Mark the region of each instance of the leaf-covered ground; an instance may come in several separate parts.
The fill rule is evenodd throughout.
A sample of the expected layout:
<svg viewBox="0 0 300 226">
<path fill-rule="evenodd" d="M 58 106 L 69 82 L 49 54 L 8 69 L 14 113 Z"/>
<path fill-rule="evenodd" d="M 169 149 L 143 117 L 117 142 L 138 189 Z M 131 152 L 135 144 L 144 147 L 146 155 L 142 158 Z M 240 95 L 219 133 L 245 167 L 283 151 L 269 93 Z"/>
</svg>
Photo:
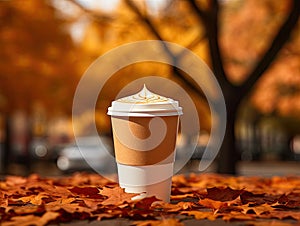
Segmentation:
<svg viewBox="0 0 300 226">
<path fill-rule="evenodd" d="M 117 184 L 113 183 L 97 174 L 77 173 L 71 176 L 60 178 L 42 178 L 35 174 L 28 177 L 7 176 L 5 180 L 0 181 L 0 224 L 4 226 L 17 225 L 43 225 L 80 220 L 97 220 L 123 218 L 128 219 L 135 225 L 143 226 L 150 225 L 183 225 L 186 219 L 206 220 L 243 221 L 245 225 L 254 226 L 267 225 L 295 225 L 300 223 L 300 177 L 295 176 L 266 178 L 258 177 L 237 177 L 212 174 L 205 174 L 177 175 L 173 177 L 171 203 L 165 203 L 155 198 L 151 197 L 136 201 L 130 200 L 136 195 L 125 193 Z M 289 221 L 279 221 L 287 219 Z"/>
</svg>

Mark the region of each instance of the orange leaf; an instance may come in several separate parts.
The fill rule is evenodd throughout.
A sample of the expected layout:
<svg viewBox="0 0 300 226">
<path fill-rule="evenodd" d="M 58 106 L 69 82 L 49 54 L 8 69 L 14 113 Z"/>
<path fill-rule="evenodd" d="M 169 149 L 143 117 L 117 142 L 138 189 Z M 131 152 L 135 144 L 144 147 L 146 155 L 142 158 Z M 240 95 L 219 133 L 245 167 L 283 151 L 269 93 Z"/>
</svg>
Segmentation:
<svg viewBox="0 0 300 226">
<path fill-rule="evenodd" d="M 125 193 L 124 189 L 120 187 L 111 188 L 103 187 L 103 190 L 100 192 L 102 196 L 103 195 L 108 197 L 109 198 L 100 203 L 103 205 L 117 205 L 121 204 L 125 202 L 129 202 L 133 201 L 130 199 L 138 195 L 137 194 L 127 193 Z"/>
<path fill-rule="evenodd" d="M 248 205 L 244 206 L 246 205 L 240 206 L 243 210 L 242 213 L 246 214 L 250 212 L 248 211 L 253 211 L 256 215 L 260 215 L 264 213 L 268 213 L 275 210 L 274 209 L 274 208 L 270 206 L 272 205 L 266 204 L 261 204 L 263 205 L 253 206 L 249 207 Z"/>
<path fill-rule="evenodd" d="M 293 223 L 284 222 L 280 221 L 276 221 L 272 220 L 274 221 L 251 221 L 246 223 L 246 226 L 295 226 L 295 224 Z"/>
<path fill-rule="evenodd" d="M 162 202 L 158 202 L 152 207 L 155 208 L 161 208 L 165 210 L 163 211 L 170 212 L 177 212 L 183 210 L 191 209 L 195 204 L 191 202 L 180 202 L 175 204 Z"/>
<path fill-rule="evenodd" d="M 133 225 L 140 226 L 184 226 L 184 224 L 178 221 L 180 220 L 173 218 L 167 218 L 169 219 L 157 220 L 141 221 L 139 221 L 133 222 Z"/>
<path fill-rule="evenodd" d="M 130 219 L 164 219 L 159 220 L 134 222 L 143 225 L 181 225 L 180 220 L 169 218 L 175 215 L 189 215 L 198 220 L 205 219 L 214 220 L 219 217 L 226 221 L 237 220 L 250 220 L 257 219 L 261 220 L 266 219 L 292 219 L 300 221 L 299 205 L 300 201 L 300 177 L 279 177 L 274 179 L 259 177 L 237 177 L 212 174 L 193 174 L 189 177 L 176 176 L 172 186 L 172 191 L 176 198 L 170 203 L 161 202 L 154 197 L 150 197 L 139 200 L 130 200 L 137 194 L 128 194 L 115 183 L 110 182 L 95 174 L 78 173 L 69 177 L 55 178 L 41 178 L 35 174 L 27 178 L 10 176 L 7 181 L 0 181 L 0 205 L 1 225 L 41 225 L 48 224 L 52 220 L 66 222 L 75 219 L 79 220 L 86 219 L 92 220 L 96 219 L 100 220 L 120 217 Z M 272 183 L 279 182 L 288 184 L 285 190 L 283 185 L 276 185 Z M 273 225 L 277 226 L 276 221 Z"/>
<path fill-rule="evenodd" d="M 297 212 L 291 211 L 279 211 L 276 210 L 272 211 L 268 214 L 266 214 L 265 218 L 276 218 L 281 220 L 285 219 L 289 219 L 290 218 L 294 219 L 298 221 L 300 221 L 300 212 L 296 211 Z"/>
<path fill-rule="evenodd" d="M 77 200 L 74 198 L 70 198 L 66 199 L 59 199 L 53 202 L 47 203 L 45 206 L 46 210 L 49 211 L 60 211 L 58 210 L 63 209 L 66 211 L 70 213 L 81 212 L 85 212 L 89 213 L 91 210 L 90 208 L 83 206 L 78 203 L 72 203 Z"/>
<path fill-rule="evenodd" d="M 40 205 L 44 203 L 43 198 L 47 198 L 50 196 L 44 193 L 40 193 L 37 195 L 33 195 L 22 197 L 18 199 L 14 200 L 15 201 L 22 201 L 24 203 L 30 203 L 34 205 Z"/>
<path fill-rule="evenodd" d="M 239 220 L 253 220 L 255 217 L 251 215 L 245 214 L 244 213 L 231 211 L 230 213 L 223 216 L 222 219 L 226 221 Z"/>
<path fill-rule="evenodd" d="M 99 214 L 94 214 L 93 217 L 97 217 L 97 220 L 100 221 L 103 219 L 108 219 L 113 218 L 116 216 L 113 214 L 101 213 Z"/>
<path fill-rule="evenodd" d="M 194 216 L 195 218 L 195 219 L 199 220 L 206 219 L 213 221 L 220 215 L 218 214 L 216 214 L 212 212 L 208 212 L 196 211 L 182 211 L 181 214 L 186 214 L 190 216 Z"/>
<path fill-rule="evenodd" d="M 192 194 L 182 194 L 180 195 L 171 195 L 171 200 L 175 200 L 182 199 L 190 197 L 194 197 L 194 195 Z"/>
<path fill-rule="evenodd" d="M 219 208 L 226 207 L 228 204 L 225 202 L 217 201 L 206 198 L 205 199 L 201 199 L 199 202 L 199 204 L 203 205 L 205 207 L 210 208 L 216 210 L 221 209 Z"/>
<path fill-rule="evenodd" d="M 55 212 L 47 212 L 41 217 L 40 217 L 32 215 L 20 216 L 16 216 L 11 218 L 11 221 L 4 222 L 0 225 L 5 226 L 13 226 L 17 225 L 28 226 L 34 225 L 37 226 L 41 226 L 45 225 L 49 222 L 56 219 L 60 214 Z"/>
</svg>

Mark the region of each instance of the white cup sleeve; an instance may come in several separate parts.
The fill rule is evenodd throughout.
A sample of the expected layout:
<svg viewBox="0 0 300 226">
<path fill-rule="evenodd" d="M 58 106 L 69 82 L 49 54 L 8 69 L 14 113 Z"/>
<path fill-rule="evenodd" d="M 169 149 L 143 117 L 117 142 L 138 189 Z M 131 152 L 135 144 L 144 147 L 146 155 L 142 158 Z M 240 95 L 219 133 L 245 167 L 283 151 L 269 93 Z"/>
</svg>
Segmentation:
<svg viewBox="0 0 300 226">
<path fill-rule="evenodd" d="M 117 162 L 118 171 L 119 183 L 122 187 L 122 185 L 126 186 L 140 186 L 156 184 L 171 178 L 173 175 L 173 169 L 174 163 L 162 164 L 151 165 L 143 166 L 131 166 L 118 163 Z"/>
</svg>

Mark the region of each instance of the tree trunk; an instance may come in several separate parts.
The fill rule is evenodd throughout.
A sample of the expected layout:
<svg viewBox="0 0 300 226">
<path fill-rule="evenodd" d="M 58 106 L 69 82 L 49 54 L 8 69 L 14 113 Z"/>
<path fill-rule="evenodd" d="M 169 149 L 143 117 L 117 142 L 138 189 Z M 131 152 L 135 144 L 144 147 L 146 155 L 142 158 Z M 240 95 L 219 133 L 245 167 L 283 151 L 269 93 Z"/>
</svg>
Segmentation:
<svg viewBox="0 0 300 226">
<path fill-rule="evenodd" d="M 226 128 L 224 138 L 217 160 L 218 166 L 217 171 L 218 173 L 227 174 L 236 174 L 236 164 L 239 158 L 239 154 L 237 150 L 236 144 L 235 133 L 235 122 L 238 109 L 241 99 L 236 93 L 232 93 L 231 97 L 228 97 L 224 100 L 226 100 L 227 116 Z"/>
<path fill-rule="evenodd" d="M 11 146 L 10 142 L 11 136 L 10 138 L 11 133 L 10 128 L 10 119 L 9 115 L 6 115 L 5 119 L 5 125 L 4 123 L 5 128 L 4 129 L 5 137 L 3 143 L 4 158 L 3 159 L 3 173 L 6 174 L 8 173 L 8 169 L 11 158 L 10 153 L 11 155 Z"/>
<path fill-rule="evenodd" d="M 227 124 L 224 138 L 219 154 L 217 161 L 218 161 L 218 173 L 227 174 L 236 174 L 236 163 L 238 159 L 235 145 L 235 141 L 234 128 L 235 120 L 231 117 L 227 117 Z"/>
</svg>

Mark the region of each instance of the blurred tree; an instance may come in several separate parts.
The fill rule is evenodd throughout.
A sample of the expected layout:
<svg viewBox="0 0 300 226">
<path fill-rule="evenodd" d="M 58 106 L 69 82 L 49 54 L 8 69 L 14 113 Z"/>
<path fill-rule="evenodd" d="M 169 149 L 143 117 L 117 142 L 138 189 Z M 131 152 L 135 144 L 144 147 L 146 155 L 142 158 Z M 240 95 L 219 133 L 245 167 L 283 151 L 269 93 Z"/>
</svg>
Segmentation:
<svg viewBox="0 0 300 226">
<path fill-rule="evenodd" d="M 300 1 L 269 1 L 267 0 L 258 2 L 250 0 L 234 5 L 238 9 L 234 9 L 235 13 L 225 19 L 226 24 L 221 25 L 222 31 L 219 27 L 221 22 L 220 12 L 220 6 L 218 1 L 211 1 L 208 10 L 203 10 L 195 1 L 191 1 L 191 4 L 206 28 L 208 38 L 210 45 L 210 51 L 212 59 L 212 67 L 219 82 L 223 90 L 227 107 L 227 128 L 223 145 L 221 149 L 219 161 L 219 172 L 226 173 L 235 173 L 235 166 L 237 153 L 235 144 L 234 127 L 238 109 L 243 99 L 249 95 L 253 87 L 262 75 L 266 72 L 269 67 L 275 67 L 271 64 L 275 59 L 280 61 L 280 57 L 276 58 L 277 54 L 284 48 L 284 44 L 289 41 L 294 41 L 293 45 L 297 45 L 297 40 L 291 38 L 291 33 L 297 26 L 300 10 Z M 297 69 L 291 72 L 300 75 Z M 295 29 L 295 33 L 300 31 Z M 268 95 L 265 90 L 264 94 Z M 299 59 L 299 55 L 295 57 Z"/>
<path fill-rule="evenodd" d="M 78 50 L 74 46 L 69 33 L 64 28 L 67 22 L 58 17 L 55 8 L 48 1 L 32 0 L 25 1 L 16 0 L 12 1 L 0 1 L 0 56 L 1 60 L 0 65 L 0 104 L 5 112 L 9 113 L 17 109 L 21 109 L 29 113 L 36 104 L 42 104 L 49 114 L 60 112 L 67 113 L 71 112 L 73 94 L 77 83 L 81 74 L 76 67 Z"/>
<path fill-rule="evenodd" d="M 269 0 L 221 1 L 213 0 L 167 1 L 155 10 L 151 10 L 150 1 L 136 1 L 124 0 L 117 5 L 115 11 L 106 12 L 87 7 L 77 0 L 29 0 L 25 1 L 15 0 L 13 1 L 0 1 L 0 78 L 0 110 L 8 112 L 21 108 L 30 111 L 35 102 L 43 103 L 48 113 L 61 111 L 70 113 L 74 91 L 81 74 L 95 58 L 118 45 L 138 40 L 153 39 L 170 41 L 185 46 L 202 58 L 211 66 L 224 93 L 227 109 L 227 128 L 219 159 L 219 173 L 234 173 L 237 154 L 235 147 L 234 126 L 238 109 L 243 99 L 251 96 L 251 101 L 264 113 L 277 112 L 284 115 L 291 114 L 297 115 L 300 109 L 298 88 L 299 80 L 299 22 L 297 27 L 300 3 L 298 0 L 283 0 L 275 1 Z M 192 96 L 204 103 L 201 89 L 185 74 L 176 68 L 170 68 L 160 65 L 153 67 L 134 65 L 117 73 L 109 80 L 114 86 L 113 90 L 110 86 L 104 87 L 99 105 L 106 109 L 110 101 L 124 85 L 134 79 L 138 71 L 143 71 L 144 75 L 162 74 L 175 80 L 191 92 Z M 166 49 L 174 60 L 180 60 L 181 55 L 174 56 Z M 257 87 L 252 96 L 250 91 L 258 81 Z M 68 30 L 70 30 L 73 38 L 77 42 L 75 47 Z M 207 115 L 207 110 L 202 109 L 200 115 Z M 102 111 L 97 118 L 101 120 Z M 209 130 L 209 123 L 204 127 Z M 204 122 L 209 121 L 206 116 Z"/>
<path fill-rule="evenodd" d="M 59 18 L 56 10 L 48 1 L 34 0 L 14 0 L 12 1 L 0 1 L 0 111 L 5 121 L 5 144 L 3 149 L 4 153 L 0 163 L 7 170 L 9 162 L 19 162 L 25 164 L 28 171 L 30 167 L 29 157 L 30 153 L 29 149 L 32 143 L 33 136 L 47 136 L 47 120 L 62 114 L 71 114 L 72 105 L 72 101 L 76 86 L 82 73 L 77 67 L 78 59 L 78 51 L 65 27 L 68 23 L 63 18 Z M 23 119 L 22 123 L 27 125 L 19 132 L 17 128 L 22 125 L 15 115 L 16 111 L 18 116 L 22 115 Z"/>
<path fill-rule="evenodd" d="M 269 0 L 257 1 L 252 0 L 242 1 L 193 0 L 187 1 L 165 1 L 166 3 L 159 11 L 152 14 L 143 2 L 126 0 L 119 5 L 119 11 L 115 12 L 116 19 L 113 23 L 125 31 L 122 36 L 123 42 L 144 39 L 154 39 L 170 41 L 186 46 L 205 59 L 210 64 L 223 91 L 227 109 L 227 127 L 224 141 L 219 156 L 218 166 L 221 173 L 236 173 L 235 165 L 238 155 L 235 144 L 234 126 L 238 110 L 243 99 L 249 96 L 254 86 L 264 73 L 264 77 L 253 96 L 253 101 L 257 107 L 266 112 L 270 112 L 270 109 L 293 110 L 299 95 L 291 98 L 291 93 L 295 94 L 298 89 L 294 80 L 299 80 L 299 47 L 293 48 L 299 45 L 299 29 L 297 25 L 300 9 L 300 4 L 299 0 L 287 1 L 273 1 Z M 177 79 L 185 84 L 201 98 L 203 92 L 183 73 L 174 67 L 172 74 Z M 281 104 L 275 103 L 278 92 L 290 98 L 282 97 Z M 288 80 L 287 87 L 280 82 L 275 80 L 284 77 Z M 275 83 L 271 86 L 266 86 L 267 77 Z M 179 60 L 180 56 L 173 56 L 171 52 L 165 49 L 175 60 Z M 278 90 L 269 94 L 269 89 Z M 209 57 L 205 54 L 206 50 L 210 53 Z M 291 105 L 290 101 L 294 99 Z M 280 56 L 277 56 L 280 51 Z"/>
</svg>

